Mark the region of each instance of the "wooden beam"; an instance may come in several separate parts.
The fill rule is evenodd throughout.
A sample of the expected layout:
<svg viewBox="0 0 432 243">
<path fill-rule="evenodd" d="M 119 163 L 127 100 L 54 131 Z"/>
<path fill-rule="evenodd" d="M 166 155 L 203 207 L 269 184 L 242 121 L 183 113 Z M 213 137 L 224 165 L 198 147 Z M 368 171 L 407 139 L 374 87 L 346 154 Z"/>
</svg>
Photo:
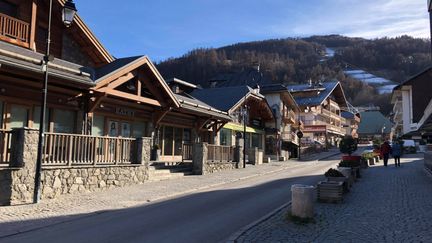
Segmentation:
<svg viewBox="0 0 432 243">
<path fill-rule="evenodd" d="M 125 76 L 120 77 L 116 80 L 110 83 L 109 83 L 107 87 L 114 89 L 119 86 L 127 82 L 131 79 L 135 77 L 135 75 L 131 72 L 128 73 L 124 75 Z"/>
<path fill-rule="evenodd" d="M 204 125 L 208 123 L 207 122 L 211 120 L 211 118 L 206 118 L 208 119 L 198 119 L 198 121 L 196 123 L 196 127 L 197 131 L 201 131 Z"/>
<path fill-rule="evenodd" d="M 141 71 L 138 76 L 138 79 L 143 82 L 145 86 L 165 107 L 166 105 L 165 99 L 160 91 L 162 89 L 158 89 L 153 85 L 155 84 L 149 81 Z"/>
<path fill-rule="evenodd" d="M 218 126 L 216 130 L 216 134 L 222 129 L 225 124 L 227 124 L 227 122 L 223 122 L 219 123 L 221 125 L 219 126 Z"/>
<path fill-rule="evenodd" d="M 36 1 L 38 0 L 33 0 L 32 3 L 31 21 L 30 24 L 30 36 L 29 43 L 30 47 L 32 50 L 36 50 L 35 37 L 36 39 L 36 29 L 37 11 L 37 5 Z"/>
<path fill-rule="evenodd" d="M 98 95 L 97 97 L 93 97 L 95 98 L 95 101 L 94 101 L 89 104 L 89 108 L 88 113 L 90 113 L 94 112 L 94 110 L 98 107 L 101 102 L 106 96 L 106 94 L 102 95 Z"/>
<path fill-rule="evenodd" d="M 153 123 L 154 127 L 158 127 L 159 124 L 166 115 L 171 109 L 172 108 L 164 108 L 164 109 L 157 111 L 156 110 L 153 114 Z"/>
<path fill-rule="evenodd" d="M 110 90 L 105 93 L 112 96 L 113 96 L 122 98 L 139 102 L 145 103 L 156 106 L 161 106 L 161 103 L 158 101 L 150 98 L 142 97 L 132 94 L 120 91 L 114 90 Z"/>
<path fill-rule="evenodd" d="M 98 89 L 105 86 L 113 81 L 126 74 L 138 68 L 146 63 L 148 61 L 145 59 L 137 59 L 137 60 L 132 63 L 134 64 L 125 67 L 119 70 L 115 74 L 111 75 L 104 79 L 98 81 L 97 85 L 93 88 L 96 89 Z"/>
</svg>

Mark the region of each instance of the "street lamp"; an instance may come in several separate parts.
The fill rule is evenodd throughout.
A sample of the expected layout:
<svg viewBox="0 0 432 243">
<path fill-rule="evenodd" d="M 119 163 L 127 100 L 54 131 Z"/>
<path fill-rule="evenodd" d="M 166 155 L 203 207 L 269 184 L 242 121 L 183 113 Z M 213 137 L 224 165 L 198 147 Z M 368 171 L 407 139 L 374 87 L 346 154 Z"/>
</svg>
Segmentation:
<svg viewBox="0 0 432 243">
<path fill-rule="evenodd" d="M 33 202 L 38 203 L 40 199 L 41 170 L 42 164 L 42 151 L 44 144 L 45 122 L 47 99 L 48 79 L 49 75 L 48 68 L 49 70 L 48 64 L 50 60 L 51 62 L 54 58 L 50 56 L 51 30 L 52 10 L 53 0 L 49 0 L 48 26 L 48 30 L 46 42 L 46 51 L 45 55 L 43 59 L 44 81 L 42 90 L 40 118 L 39 127 L 38 150 L 36 165 L 35 180 L 34 192 L 33 197 Z M 73 21 L 75 14 L 77 11 L 74 4 L 72 0 L 66 0 L 62 12 L 62 20 L 66 27 L 70 27 Z"/>
<path fill-rule="evenodd" d="M 430 22 L 430 26 L 431 42 L 431 59 L 432 57 L 432 1 L 430 0 L 428 0 L 428 9 Z"/>
</svg>

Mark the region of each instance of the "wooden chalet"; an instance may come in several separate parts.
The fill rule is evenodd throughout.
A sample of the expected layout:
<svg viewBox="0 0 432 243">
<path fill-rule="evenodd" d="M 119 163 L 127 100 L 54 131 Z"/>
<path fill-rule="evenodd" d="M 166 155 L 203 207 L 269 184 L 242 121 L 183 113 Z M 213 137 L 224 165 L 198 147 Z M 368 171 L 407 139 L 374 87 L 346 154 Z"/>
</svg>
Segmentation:
<svg viewBox="0 0 432 243">
<path fill-rule="evenodd" d="M 49 65 L 48 108 L 46 130 L 46 142 L 44 150 L 44 165 L 57 164 L 87 164 L 127 162 L 131 160 L 133 143 L 138 137 L 152 137 L 155 144 L 159 144 L 162 151 L 161 160 L 174 161 L 191 158 L 191 142 L 202 140 L 199 135 L 218 127 L 230 120 L 228 115 L 209 106 L 200 106 L 200 100 L 178 97 L 170 88 L 148 57 L 140 56 L 116 59 L 112 57 L 78 15 L 70 28 L 64 27 L 61 19 L 60 10 L 64 1 L 58 0 L 54 3 L 52 30 L 52 52 L 54 59 Z M 10 130 L 19 127 L 39 128 L 41 93 L 44 69 L 42 62 L 46 39 L 48 1 L 0 0 L 0 163 L 6 164 L 10 156 Z"/>
</svg>

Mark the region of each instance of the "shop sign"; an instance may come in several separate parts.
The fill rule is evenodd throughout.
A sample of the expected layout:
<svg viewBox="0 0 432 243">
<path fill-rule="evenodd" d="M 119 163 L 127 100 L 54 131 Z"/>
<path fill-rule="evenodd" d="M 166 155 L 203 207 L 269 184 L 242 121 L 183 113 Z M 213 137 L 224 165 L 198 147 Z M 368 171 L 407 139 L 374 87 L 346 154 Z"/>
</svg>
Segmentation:
<svg viewBox="0 0 432 243">
<path fill-rule="evenodd" d="M 124 108 L 116 107 L 115 112 L 116 114 L 130 117 L 134 117 L 135 116 L 135 112 L 129 109 Z"/>
</svg>

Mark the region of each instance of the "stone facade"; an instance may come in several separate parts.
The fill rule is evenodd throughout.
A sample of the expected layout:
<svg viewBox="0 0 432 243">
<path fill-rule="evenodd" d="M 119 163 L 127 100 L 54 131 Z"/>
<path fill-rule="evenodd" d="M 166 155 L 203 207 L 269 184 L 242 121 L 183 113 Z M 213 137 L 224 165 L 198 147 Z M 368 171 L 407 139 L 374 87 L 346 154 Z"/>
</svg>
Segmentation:
<svg viewBox="0 0 432 243">
<path fill-rule="evenodd" d="M 42 167 L 41 176 L 41 199 L 54 198 L 62 194 L 81 192 L 88 192 L 106 189 L 107 188 L 120 187 L 135 184 L 141 184 L 148 179 L 148 172 L 150 156 L 151 138 L 138 138 L 136 141 L 136 148 L 132 163 L 125 165 L 83 166 L 60 166 Z M 33 199 L 35 179 L 38 137 L 39 131 L 25 128 L 21 128 L 13 130 L 12 140 L 11 159 L 10 167 L 0 169 L 0 205 L 14 205 L 32 203 Z"/>
<path fill-rule="evenodd" d="M 55 168 L 51 169 L 47 168 L 42 171 L 42 188 L 41 199 L 54 198 L 62 194 L 81 192 L 90 192 L 117 187 L 121 187 L 136 184 L 141 184 L 148 180 L 148 167 L 141 165 L 123 166 L 103 166 L 99 167 L 65 168 Z"/>
<path fill-rule="evenodd" d="M 234 162 L 216 162 L 208 161 L 207 157 L 208 151 L 207 143 L 195 143 L 193 149 L 194 153 L 193 154 L 193 168 L 194 174 L 204 175 L 224 170 L 228 170 L 240 168 L 243 168 L 242 163 L 235 161 L 242 157 L 240 152 L 243 151 L 237 147 L 233 150 L 236 155 L 234 155 Z"/>
</svg>

